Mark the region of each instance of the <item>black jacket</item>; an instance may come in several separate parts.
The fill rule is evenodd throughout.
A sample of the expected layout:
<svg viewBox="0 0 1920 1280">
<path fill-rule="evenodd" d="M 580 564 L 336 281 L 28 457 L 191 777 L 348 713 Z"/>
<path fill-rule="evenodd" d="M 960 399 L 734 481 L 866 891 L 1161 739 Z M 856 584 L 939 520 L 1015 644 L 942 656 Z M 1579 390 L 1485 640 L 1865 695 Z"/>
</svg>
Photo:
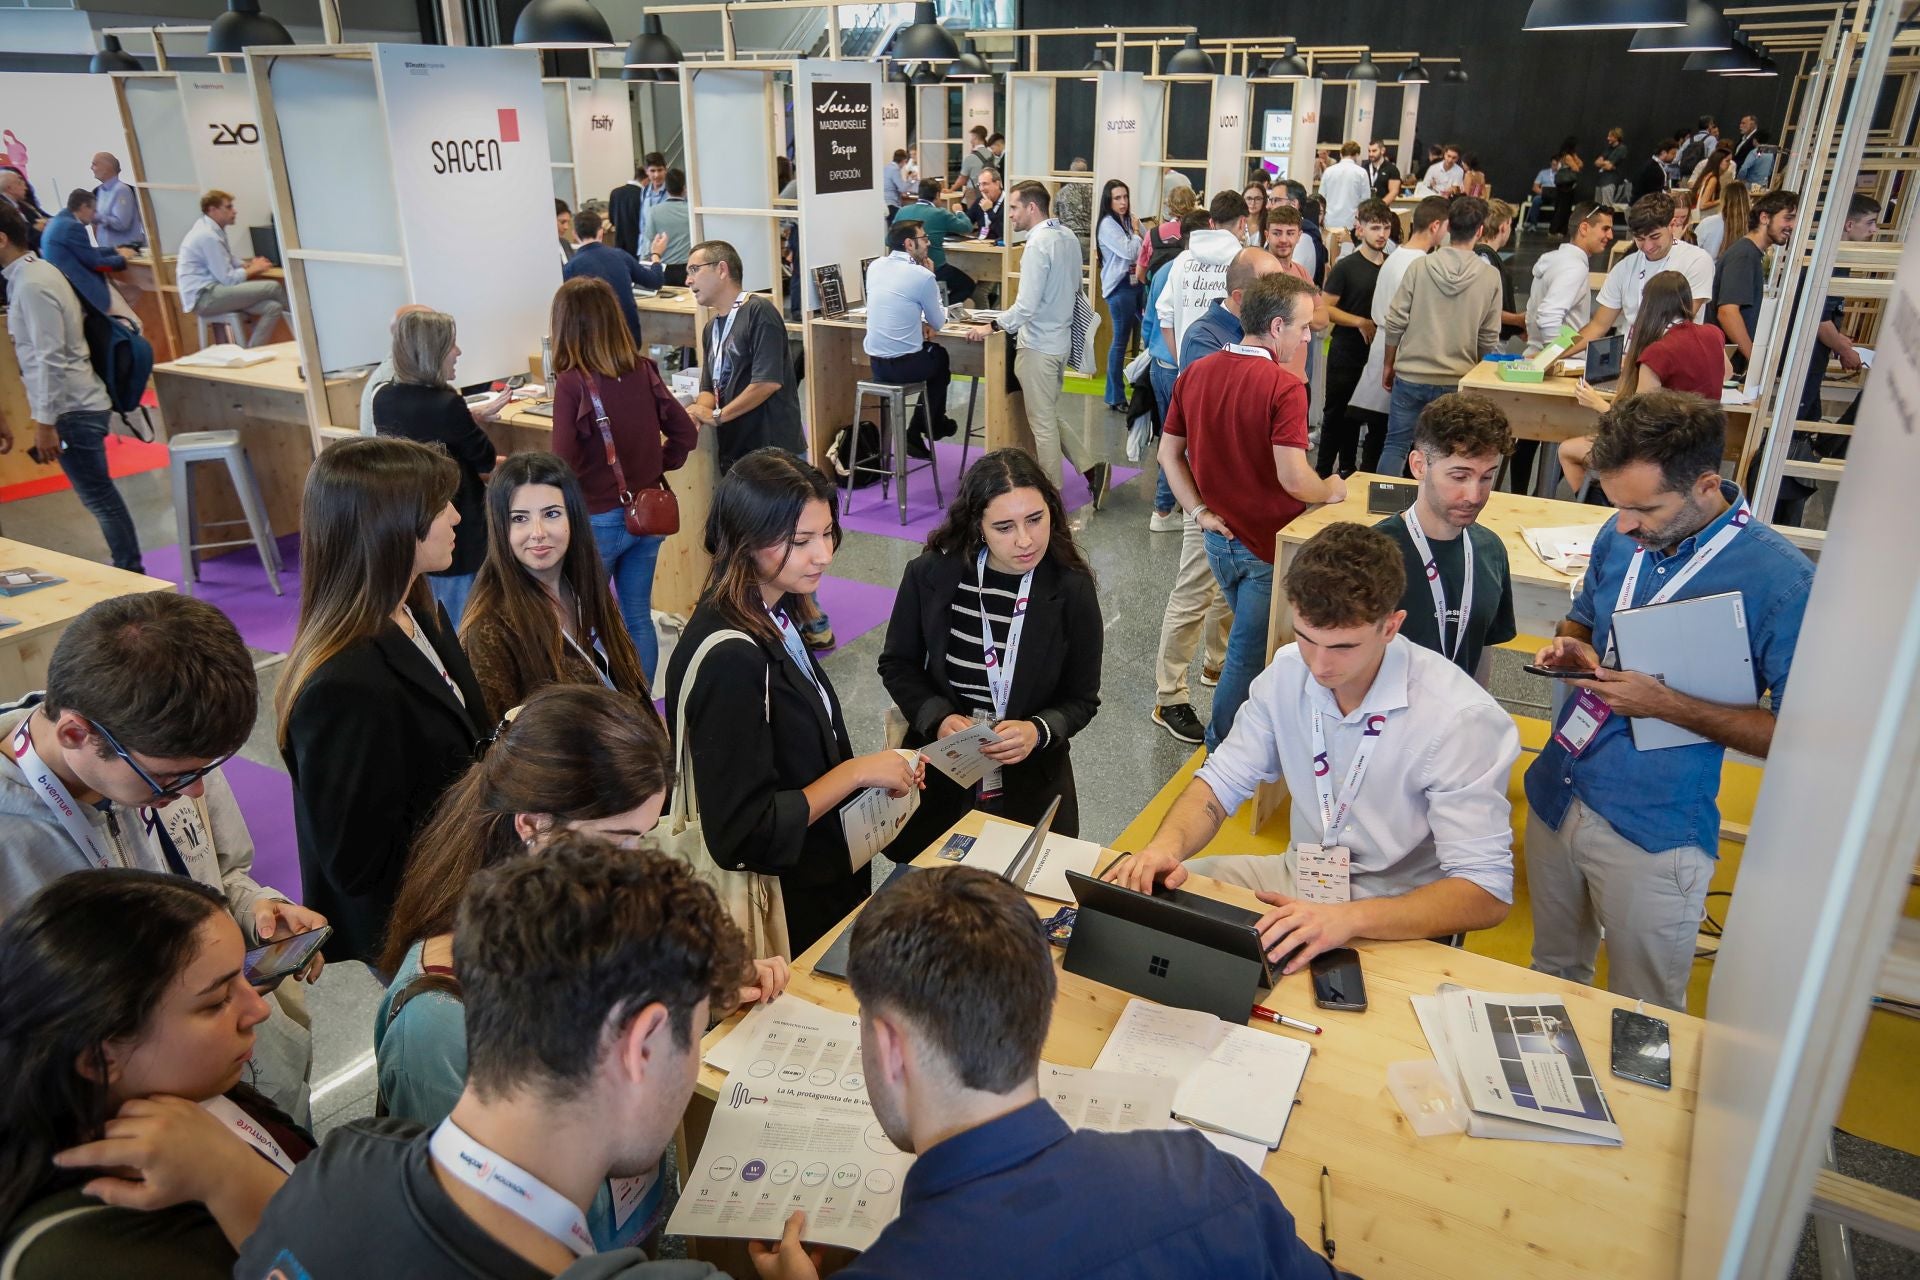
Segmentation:
<svg viewBox="0 0 1920 1280">
<path fill-rule="evenodd" d="M 1051 731 L 1051 742 L 1003 773 L 1003 794 L 993 810 L 1017 822 L 1036 822 L 1056 794 L 1063 798 L 1052 829 L 1066 835 L 1079 834 L 1077 795 L 1068 741 L 1097 714 L 1104 635 L 1095 584 L 1091 576 L 1062 569 L 1049 555 L 1036 568 L 1008 704 L 1009 719 L 1042 719 Z M 908 565 L 897 595 L 878 669 L 888 693 L 908 719 L 907 748 L 935 741 L 945 717 L 965 713 L 947 678 L 946 660 L 953 602 L 963 575 L 973 574 L 973 561 L 927 551 Z M 929 767 L 921 806 L 887 852 L 899 860 L 912 860 L 973 805 L 973 795 Z"/>
<path fill-rule="evenodd" d="M 1650 157 L 1642 167 L 1633 182 L 1632 190 L 1634 199 L 1668 190 L 1670 183 L 1669 174 L 1665 166 L 1656 158 Z"/>
<path fill-rule="evenodd" d="M 476 422 L 460 393 L 451 388 L 393 381 L 377 389 L 371 406 L 377 432 L 440 447 L 458 464 L 460 476 L 453 502 L 461 520 L 456 527 L 453 557 L 445 575 L 476 574 L 485 560 L 487 519 L 485 503 L 486 477 L 494 470 L 496 452 L 493 443 Z"/>
<path fill-rule="evenodd" d="M 294 705 L 282 757 L 291 776 L 305 905 L 325 915 L 335 931 L 324 949 L 328 960 L 377 959 L 413 839 L 445 791 L 474 761 L 477 743 L 488 730 L 485 699 L 443 609 L 436 608 L 438 627 L 426 627 L 428 638 L 465 698 L 464 708 L 413 642 L 390 620 L 375 637 L 348 648 L 320 667 L 303 686 Z"/>
<path fill-rule="evenodd" d="M 688 664 L 706 636 L 734 627 L 711 604 L 700 604 L 674 648 L 665 679 L 666 722 L 677 733 L 681 701 L 684 696 L 694 782 L 708 851 L 720 866 L 780 876 L 794 955 L 803 950 L 868 895 L 868 870 L 853 871 L 838 814 L 808 823 L 809 804 L 802 789 L 854 755 L 832 682 L 810 654 L 809 661 L 832 710 L 778 642 L 728 640 L 709 652 L 691 690 L 682 685 Z"/>
<path fill-rule="evenodd" d="M 624 183 L 610 193 L 608 201 L 608 215 L 615 229 L 615 245 L 631 255 L 638 256 L 643 209 L 643 187 L 636 183 Z"/>
</svg>

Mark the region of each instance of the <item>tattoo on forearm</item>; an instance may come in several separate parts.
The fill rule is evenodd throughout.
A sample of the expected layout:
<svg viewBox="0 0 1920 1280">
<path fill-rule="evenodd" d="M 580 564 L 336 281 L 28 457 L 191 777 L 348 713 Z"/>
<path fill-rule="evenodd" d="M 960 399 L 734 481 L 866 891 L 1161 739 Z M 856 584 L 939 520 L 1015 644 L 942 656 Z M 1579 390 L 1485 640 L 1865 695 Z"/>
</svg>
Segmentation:
<svg viewBox="0 0 1920 1280">
<path fill-rule="evenodd" d="M 1216 826 L 1223 824 L 1227 816 L 1224 810 L 1216 798 L 1208 798 L 1204 803 L 1204 811 Z"/>
</svg>

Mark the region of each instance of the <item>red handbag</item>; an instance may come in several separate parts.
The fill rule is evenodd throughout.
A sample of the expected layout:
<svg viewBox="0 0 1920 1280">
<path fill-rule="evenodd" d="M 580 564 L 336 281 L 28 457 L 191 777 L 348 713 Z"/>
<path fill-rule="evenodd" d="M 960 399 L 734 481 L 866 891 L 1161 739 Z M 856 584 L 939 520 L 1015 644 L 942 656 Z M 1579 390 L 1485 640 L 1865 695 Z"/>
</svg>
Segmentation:
<svg viewBox="0 0 1920 1280">
<path fill-rule="evenodd" d="M 606 450 L 606 458 L 615 478 L 626 529 L 635 536 L 669 536 L 680 530 L 680 514 L 676 495 L 672 492 L 663 475 L 657 488 L 646 488 L 636 493 L 629 490 L 610 429 L 610 421 L 592 375 L 586 375 L 587 388 L 595 413 L 595 420 Z"/>
</svg>

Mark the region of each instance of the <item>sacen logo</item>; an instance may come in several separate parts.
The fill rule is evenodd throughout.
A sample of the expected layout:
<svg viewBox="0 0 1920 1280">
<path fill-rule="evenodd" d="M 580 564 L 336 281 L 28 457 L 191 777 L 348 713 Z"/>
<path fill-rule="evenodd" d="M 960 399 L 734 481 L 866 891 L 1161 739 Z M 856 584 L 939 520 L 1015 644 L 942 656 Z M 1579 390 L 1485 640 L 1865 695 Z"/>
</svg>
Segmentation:
<svg viewBox="0 0 1920 1280">
<path fill-rule="evenodd" d="M 432 141 L 433 171 L 437 174 L 497 171 L 501 168 L 501 153 L 499 141 L 494 139 Z"/>
<path fill-rule="evenodd" d="M 213 146 L 256 145 L 260 140 L 259 128 L 251 122 L 232 125 L 209 123 L 208 128 L 214 132 Z"/>
<path fill-rule="evenodd" d="M 611 115 L 595 115 L 590 118 L 590 131 L 611 131 L 613 127 L 613 121 Z"/>
</svg>

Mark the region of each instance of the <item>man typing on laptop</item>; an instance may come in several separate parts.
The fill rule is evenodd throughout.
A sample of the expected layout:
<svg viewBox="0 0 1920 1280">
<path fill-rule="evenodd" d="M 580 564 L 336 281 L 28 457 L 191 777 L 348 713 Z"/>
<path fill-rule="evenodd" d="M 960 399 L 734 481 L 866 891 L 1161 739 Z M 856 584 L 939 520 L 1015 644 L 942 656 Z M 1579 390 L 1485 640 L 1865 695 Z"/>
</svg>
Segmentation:
<svg viewBox="0 0 1920 1280">
<path fill-rule="evenodd" d="M 1258 925 L 1267 954 L 1295 973 L 1314 956 L 1358 937 L 1381 939 L 1436 938 L 1498 924 L 1512 904 L 1511 818 L 1505 790 L 1520 745 L 1513 721 L 1471 677 L 1438 652 L 1416 646 L 1400 635 L 1405 572 L 1399 547 L 1379 530 L 1342 522 L 1323 530 L 1302 547 L 1287 569 L 1284 586 L 1296 636 L 1255 680 L 1232 730 L 1178 798 L 1146 847 L 1117 861 L 1105 877 L 1141 892 L 1180 885 L 1191 871 L 1251 889 L 1270 906 Z M 1285 856 L 1216 856 L 1185 863 L 1263 783 L 1284 778 L 1292 795 L 1291 848 Z"/>
<path fill-rule="evenodd" d="M 1592 671 L 1592 679 L 1573 679 L 1550 738 L 1524 779 L 1530 810 L 1525 844 L 1534 924 L 1533 969 L 1590 984 L 1602 929 L 1608 943 L 1610 991 L 1682 1010 L 1719 837 L 1718 791 L 1725 748 L 1766 757 L 1811 585 L 1813 566 L 1798 549 L 1753 517 L 1739 488 L 1719 476 L 1726 429 L 1722 407 L 1696 395 L 1661 389 L 1620 399 L 1600 419 L 1589 463 L 1618 512 L 1594 540 L 1589 570 L 1556 637 L 1535 659 L 1544 666 Z M 1646 673 L 1612 669 L 1614 616 L 1620 611 L 1729 592 L 1740 593 L 1756 685 L 1769 695 L 1767 705 L 1724 705 L 1686 696 Z M 1635 717 L 1660 719 L 1709 741 L 1643 752 L 1626 723 Z"/>
</svg>

